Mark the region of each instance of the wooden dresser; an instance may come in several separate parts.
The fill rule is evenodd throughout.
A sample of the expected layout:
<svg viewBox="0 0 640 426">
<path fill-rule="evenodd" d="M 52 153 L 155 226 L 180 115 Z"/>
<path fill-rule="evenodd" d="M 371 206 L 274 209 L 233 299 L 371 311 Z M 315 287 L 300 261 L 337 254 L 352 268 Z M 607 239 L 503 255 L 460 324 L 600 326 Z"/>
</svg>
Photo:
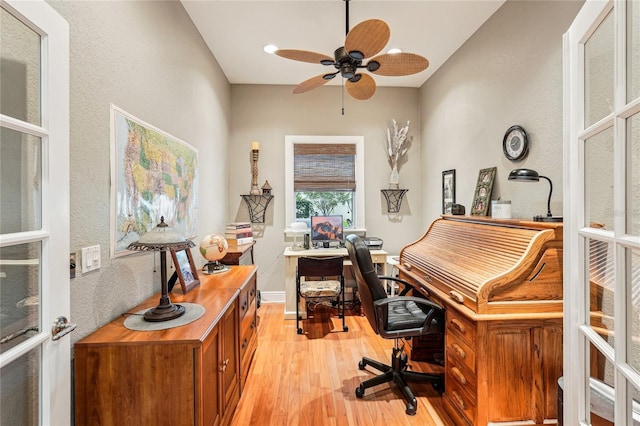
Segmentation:
<svg viewBox="0 0 640 426">
<path fill-rule="evenodd" d="M 524 424 L 540 424 L 557 419 L 557 380 L 562 374 L 562 246 L 562 224 L 509 220 L 497 220 L 475 216 L 443 216 L 432 223 L 421 239 L 403 248 L 400 254 L 399 275 L 445 308 L 445 387 L 443 402 L 448 414 L 460 425 L 481 425 L 520 422 Z"/>
<path fill-rule="evenodd" d="M 124 316 L 115 320 L 74 344 L 75 388 L 75 425 L 120 425 L 131 424 L 182 425 L 221 425 L 229 423 L 239 399 L 257 345 L 255 300 L 256 286 L 256 266 L 234 266 L 226 273 L 200 276 L 201 285 L 186 294 L 171 294 L 172 303 L 197 303 L 205 308 L 204 315 L 190 324 L 159 331 L 132 331 L 124 326 Z M 158 305 L 159 296 L 155 295 L 128 312 L 135 312 Z"/>
<path fill-rule="evenodd" d="M 236 243 L 229 242 L 228 247 L 227 254 L 219 261 L 226 265 L 254 265 L 254 246 L 257 241 L 253 241 L 250 243 L 241 245 L 237 245 Z"/>
</svg>

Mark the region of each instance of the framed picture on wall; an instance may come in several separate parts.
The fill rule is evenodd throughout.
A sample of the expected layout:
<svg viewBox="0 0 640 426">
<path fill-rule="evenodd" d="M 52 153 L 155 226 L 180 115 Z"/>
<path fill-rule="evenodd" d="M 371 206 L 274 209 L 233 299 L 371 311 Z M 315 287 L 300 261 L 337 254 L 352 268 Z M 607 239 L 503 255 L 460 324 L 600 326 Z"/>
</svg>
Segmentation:
<svg viewBox="0 0 640 426">
<path fill-rule="evenodd" d="M 455 169 L 450 170 L 442 171 L 442 214 L 451 214 L 451 207 L 454 202 L 455 204 Z"/>
<path fill-rule="evenodd" d="M 472 204 L 471 215 L 487 215 L 491 198 L 491 194 L 497 169 L 497 167 L 493 167 L 480 170 Z"/>
<path fill-rule="evenodd" d="M 175 272 L 180 283 L 183 293 L 187 293 L 188 292 L 200 284 L 197 271 L 192 257 L 190 249 L 187 249 L 175 251 L 171 251 Z"/>
</svg>

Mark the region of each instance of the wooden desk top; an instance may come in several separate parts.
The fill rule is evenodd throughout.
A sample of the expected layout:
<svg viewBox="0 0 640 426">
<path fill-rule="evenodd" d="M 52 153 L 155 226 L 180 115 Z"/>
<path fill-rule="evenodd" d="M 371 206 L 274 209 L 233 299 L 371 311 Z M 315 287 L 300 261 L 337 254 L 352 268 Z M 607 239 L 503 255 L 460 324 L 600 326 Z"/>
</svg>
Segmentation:
<svg viewBox="0 0 640 426">
<path fill-rule="evenodd" d="M 75 346 L 110 344 L 119 343 L 128 344 L 132 342 L 145 343 L 156 341 L 202 341 L 210 331 L 240 292 L 240 288 L 256 273 L 256 266 L 232 266 L 228 272 L 212 275 L 200 275 L 201 284 L 186 294 L 176 293 L 168 293 L 172 303 L 196 303 L 205 307 L 205 314 L 197 320 L 191 323 L 165 330 L 151 331 L 137 331 L 128 329 L 123 325 L 126 315 L 122 315 L 111 322 L 75 343 Z M 160 294 L 159 292 L 137 306 L 127 311 L 127 313 L 133 313 L 158 305 Z"/>
</svg>

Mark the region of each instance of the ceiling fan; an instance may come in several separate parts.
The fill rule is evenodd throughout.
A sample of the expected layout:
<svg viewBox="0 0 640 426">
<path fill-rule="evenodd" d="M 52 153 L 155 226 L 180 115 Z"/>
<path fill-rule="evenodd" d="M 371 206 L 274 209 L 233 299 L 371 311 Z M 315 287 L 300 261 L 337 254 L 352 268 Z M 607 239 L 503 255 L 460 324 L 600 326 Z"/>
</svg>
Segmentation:
<svg viewBox="0 0 640 426">
<path fill-rule="evenodd" d="M 376 56 L 388 43 L 390 36 L 390 29 L 386 22 L 379 19 L 369 19 L 358 24 L 349 32 L 349 0 L 344 0 L 346 5 L 346 36 L 344 45 L 335 50 L 333 58 L 329 56 L 311 51 L 290 49 L 280 49 L 275 51 L 276 55 L 288 59 L 334 67 L 338 71 L 321 74 L 304 81 L 294 88 L 293 94 L 304 93 L 321 86 L 330 81 L 339 73 L 346 81 L 346 90 L 354 99 L 365 100 L 373 96 L 376 90 L 376 83 L 370 75 L 360 72 L 366 70 L 374 74 L 386 76 L 402 76 L 414 74 L 425 70 L 429 64 L 427 59 L 419 55 L 411 53 L 389 53 Z"/>
</svg>

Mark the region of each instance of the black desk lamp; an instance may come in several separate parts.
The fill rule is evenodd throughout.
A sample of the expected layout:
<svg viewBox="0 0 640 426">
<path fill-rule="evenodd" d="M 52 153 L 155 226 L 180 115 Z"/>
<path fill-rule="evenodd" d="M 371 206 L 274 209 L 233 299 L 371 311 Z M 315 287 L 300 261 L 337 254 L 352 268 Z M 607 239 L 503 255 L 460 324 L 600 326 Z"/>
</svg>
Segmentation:
<svg viewBox="0 0 640 426">
<path fill-rule="evenodd" d="M 508 180 L 534 182 L 540 181 L 540 178 L 547 180 L 549 182 L 550 188 L 547 205 L 547 216 L 537 215 L 533 217 L 533 221 L 542 222 L 562 222 L 564 218 L 552 215 L 550 208 L 550 203 L 552 194 L 553 186 L 551 181 L 548 177 L 540 175 L 536 171 L 529 169 L 516 169 L 510 172 Z"/>
<path fill-rule="evenodd" d="M 175 251 L 182 250 L 196 246 L 193 242 L 182 237 L 179 233 L 175 231 L 164 222 L 164 217 L 161 217 L 161 222 L 153 229 L 145 234 L 136 242 L 130 244 L 127 248 L 128 250 L 143 251 L 160 251 L 161 269 L 161 294 L 159 305 L 146 311 L 143 317 L 145 321 L 156 322 L 161 322 L 177 318 L 183 315 L 186 311 L 184 306 L 171 303 L 168 293 L 168 286 L 166 270 L 166 251 L 171 250 Z"/>
</svg>

